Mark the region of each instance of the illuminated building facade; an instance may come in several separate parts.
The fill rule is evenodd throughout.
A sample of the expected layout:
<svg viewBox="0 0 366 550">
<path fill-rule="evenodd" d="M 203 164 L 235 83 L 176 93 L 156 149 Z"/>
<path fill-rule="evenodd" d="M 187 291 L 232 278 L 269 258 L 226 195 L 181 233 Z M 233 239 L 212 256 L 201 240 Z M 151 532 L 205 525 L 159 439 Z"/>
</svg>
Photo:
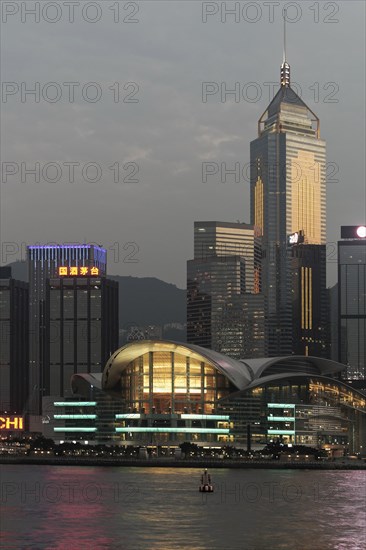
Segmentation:
<svg viewBox="0 0 366 550">
<path fill-rule="evenodd" d="M 202 445 L 216 446 L 231 443 L 238 447 L 246 447 L 248 426 L 251 432 L 252 448 L 261 448 L 272 441 L 359 452 L 366 444 L 366 396 L 337 379 L 344 365 L 323 358 L 298 356 L 236 360 L 211 350 L 194 345 L 163 341 L 141 341 L 129 344 L 117 350 L 109 359 L 102 374 L 75 374 L 72 378 L 73 398 L 53 402 L 47 434 L 55 439 L 86 439 L 120 445 L 178 445 L 186 440 Z"/>
<path fill-rule="evenodd" d="M 104 276 L 106 272 L 106 250 L 96 245 L 37 245 L 28 247 L 29 295 L 29 389 L 28 412 L 38 415 L 41 411 L 41 396 L 45 395 L 47 367 L 46 357 L 47 349 L 45 315 L 45 304 L 47 280 L 59 276 L 58 269 L 62 267 L 66 268 L 77 267 L 98 268 L 100 276 Z"/>
<path fill-rule="evenodd" d="M 232 427 L 231 433 L 237 444 L 245 445 L 248 425 L 250 426 L 252 447 L 262 448 L 266 444 L 277 441 L 286 444 L 311 446 L 315 448 L 332 449 L 342 448 L 352 453 L 363 451 L 366 440 L 366 396 L 340 381 L 320 374 L 322 369 L 303 362 L 302 368 L 300 356 L 297 361 L 292 361 L 292 373 L 291 369 L 291 358 L 279 360 L 276 366 L 277 372 L 284 371 L 275 378 L 269 379 L 269 375 L 272 369 L 268 368 L 268 376 L 254 382 L 246 389 L 221 402 L 218 410 L 223 414 L 229 414 Z M 309 372 L 295 373 L 304 370 Z"/>
<path fill-rule="evenodd" d="M 46 319 L 46 368 L 44 374 L 45 395 L 71 397 L 70 378 L 75 373 L 82 372 L 86 373 L 101 372 L 108 358 L 118 345 L 118 283 L 104 277 L 84 276 L 78 275 L 74 277 L 68 276 L 50 279 L 47 284 L 45 313 Z M 99 268 L 90 267 L 90 272 Z"/>
<path fill-rule="evenodd" d="M 218 257 L 226 259 L 234 256 L 243 258 L 245 262 L 244 285 L 246 292 L 259 292 L 259 283 L 258 279 L 255 275 L 255 270 L 258 265 L 260 258 L 260 252 L 257 244 L 255 232 L 253 226 L 243 223 L 238 223 L 207 221 L 207 222 L 194 222 L 194 259 L 201 259 L 205 260 Z"/>
<path fill-rule="evenodd" d="M 219 222 L 195 222 L 194 231 L 194 244 L 195 258 L 187 262 L 187 342 L 212 349 L 238 359 L 242 357 L 259 357 L 264 355 L 264 314 L 263 297 L 260 292 L 259 267 L 259 255 L 254 228 L 246 224 Z"/>
<path fill-rule="evenodd" d="M 323 357 L 329 357 L 328 335 L 327 329 L 328 321 L 328 302 L 326 284 L 326 245 L 294 244 L 291 248 L 292 294 L 292 325 L 293 337 L 292 352 L 298 355 L 307 355 Z"/>
<path fill-rule="evenodd" d="M 261 236 L 262 258 L 261 283 L 265 298 L 266 326 L 265 330 L 266 352 L 267 356 L 286 355 L 292 352 L 292 330 L 291 255 L 288 250 L 288 236 L 302 232 L 305 236 L 305 243 L 311 245 L 326 245 L 326 163 L 325 142 L 320 139 L 318 118 L 292 89 L 290 83 L 290 68 L 284 59 L 281 69 L 281 87 L 258 122 L 258 137 L 251 144 L 251 222 Z"/>
<path fill-rule="evenodd" d="M 28 354 L 29 316 L 28 307 L 29 295 L 28 284 L 11 278 L 11 267 L 1 267 L 0 272 L 0 411 L 7 411 L 7 413 L 22 413 L 28 394 L 28 364 L 29 358 Z"/>
<path fill-rule="evenodd" d="M 365 226 L 342 226 L 341 231 L 342 239 L 338 243 L 338 360 L 347 366 L 344 378 L 351 380 L 366 380 L 366 230 Z"/>
</svg>

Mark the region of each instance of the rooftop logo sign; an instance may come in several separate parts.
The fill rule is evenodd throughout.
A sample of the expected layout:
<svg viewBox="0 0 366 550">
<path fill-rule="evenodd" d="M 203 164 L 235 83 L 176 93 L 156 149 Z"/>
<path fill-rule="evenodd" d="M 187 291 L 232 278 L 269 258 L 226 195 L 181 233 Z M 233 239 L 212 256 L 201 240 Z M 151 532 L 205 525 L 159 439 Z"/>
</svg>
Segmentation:
<svg viewBox="0 0 366 550">
<path fill-rule="evenodd" d="M 301 232 L 296 232 L 288 236 L 288 244 L 290 245 L 299 244 L 304 242 L 304 234 L 300 231 Z"/>
<path fill-rule="evenodd" d="M 88 276 L 100 276 L 100 271 L 98 267 L 76 266 L 69 267 L 67 266 L 59 266 L 58 269 L 58 277 L 79 276 L 83 277 Z"/>
</svg>

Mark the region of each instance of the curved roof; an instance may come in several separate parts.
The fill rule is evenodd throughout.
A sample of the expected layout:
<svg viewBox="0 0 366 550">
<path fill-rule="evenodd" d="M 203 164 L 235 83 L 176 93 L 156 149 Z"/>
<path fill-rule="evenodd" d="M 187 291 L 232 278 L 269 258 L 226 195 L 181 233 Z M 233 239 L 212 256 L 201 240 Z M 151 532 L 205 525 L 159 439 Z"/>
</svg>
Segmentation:
<svg viewBox="0 0 366 550">
<path fill-rule="evenodd" d="M 238 391 L 235 395 L 238 397 L 245 394 L 246 391 L 266 384 L 270 382 L 291 379 L 302 378 L 305 376 L 311 378 L 311 377 L 325 382 L 332 383 L 338 386 L 340 386 L 352 391 L 365 401 L 366 397 L 363 393 L 349 385 L 343 381 L 335 378 L 331 378 L 323 375 L 308 375 L 307 373 L 299 372 L 298 373 L 292 372 L 285 372 L 287 373 L 278 374 L 267 376 L 262 377 L 255 380 L 248 386 L 243 390 Z M 230 394 L 230 395 L 223 398 L 222 400 L 232 399 L 234 394 Z M 334 412 L 330 415 L 334 418 Z M 349 402 L 347 406 L 351 406 Z M 354 408 L 358 408 L 355 405 Z"/>
<path fill-rule="evenodd" d="M 323 358 L 296 355 L 284 357 L 249 359 L 239 361 L 212 350 L 192 344 L 169 341 L 144 340 L 130 343 L 116 350 L 108 360 L 103 372 L 101 388 L 105 390 L 113 390 L 119 381 L 122 371 L 136 358 L 148 352 L 160 351 L 167 352 L 174 352 L 206 362 L 215 368 L 229 379 L 229 381 L 240 391 L 256 383 L 264 383 L 263 377 L 267 378 L 272 375 L 281 376 L 295 374 L 306 376 L 313 375 L 324 376 L 337 373 L 346 368 L 342 364 Z"/>
<path fill-rule="evenodd" d="M 114 352 L 107 362 L 103 373 L 102 384 L 102 389 L 113 389 L 118 382 L 122 372 L 132 360 L 150 351 L 167 351 L 174 352 L 206 362 L 217 369 L 221 373 L 227 377 L 233 385 L 239 389 L 244 389 L 251 382 L 251 378 L 250 374 L 243 364 L 236 360 L 211 350 L 196 345 L 170 341 L 161 341 L 145 340 L 130 343 Z"/>
<path fill-rule="evenodd" d="M 328 374 L 334 374 L 342 371 L 346 366 L 331 360 L 317 357 L 309 356 L 292 355 L 290 356 L 266 358 L 246 359 L 240 361 L 247 366 L 253 374 L 253 380 L 267 375 L 265 373 L 272 367 L 277 367 L 277 372 L 279 372 L 282 366 L 284 372 L 302 372 L 305 374 L 309 374 L 309 370 L 307 373 L 307 365 L 314 367 L 313 374 L 325 375 Z"/>
</svg>

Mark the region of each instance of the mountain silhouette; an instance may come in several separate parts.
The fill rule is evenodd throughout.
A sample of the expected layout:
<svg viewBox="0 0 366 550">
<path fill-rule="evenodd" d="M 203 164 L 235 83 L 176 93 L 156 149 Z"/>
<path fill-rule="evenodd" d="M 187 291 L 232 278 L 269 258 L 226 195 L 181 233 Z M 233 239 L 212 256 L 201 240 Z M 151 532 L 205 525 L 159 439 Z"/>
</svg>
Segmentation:
<svg viewBox="0 0 366 550">
<path fill-rule="evenodd" d="M 180 289 L 174 285 L 153 277 L 113 276 L 107 276 L 111 279 L 119 282 L 119 321 L 120 329 L 127 329 L 132 325 L 138 325 L 143 326 L 150 325 L 185 324 L 186 320 L 186 290 Z M 26 261 L 19 261 L 8 264 L 12 269 L 12 277 L 19 280 L 28 281 L 28 270 Z M 175 331 L 174 326 L 170 330 Z"/>
</svg>

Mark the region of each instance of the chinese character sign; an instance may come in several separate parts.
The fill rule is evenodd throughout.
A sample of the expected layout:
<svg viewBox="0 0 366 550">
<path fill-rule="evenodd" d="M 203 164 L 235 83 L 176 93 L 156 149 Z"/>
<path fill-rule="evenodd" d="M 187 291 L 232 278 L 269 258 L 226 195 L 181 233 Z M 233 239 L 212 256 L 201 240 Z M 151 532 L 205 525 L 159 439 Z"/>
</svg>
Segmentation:
<svg viewBox="0 0 366 550">
<path fill-rule="evenodd" d="M 99 276 L 100 272 L 99 268 L 94 266 L 93 267 L 81 266 L 73 266 L 69 267 L 65 266 L 60 266 L 58 269 L 58 274 L 60 277 L 71 276 Z"/>
</svg>

